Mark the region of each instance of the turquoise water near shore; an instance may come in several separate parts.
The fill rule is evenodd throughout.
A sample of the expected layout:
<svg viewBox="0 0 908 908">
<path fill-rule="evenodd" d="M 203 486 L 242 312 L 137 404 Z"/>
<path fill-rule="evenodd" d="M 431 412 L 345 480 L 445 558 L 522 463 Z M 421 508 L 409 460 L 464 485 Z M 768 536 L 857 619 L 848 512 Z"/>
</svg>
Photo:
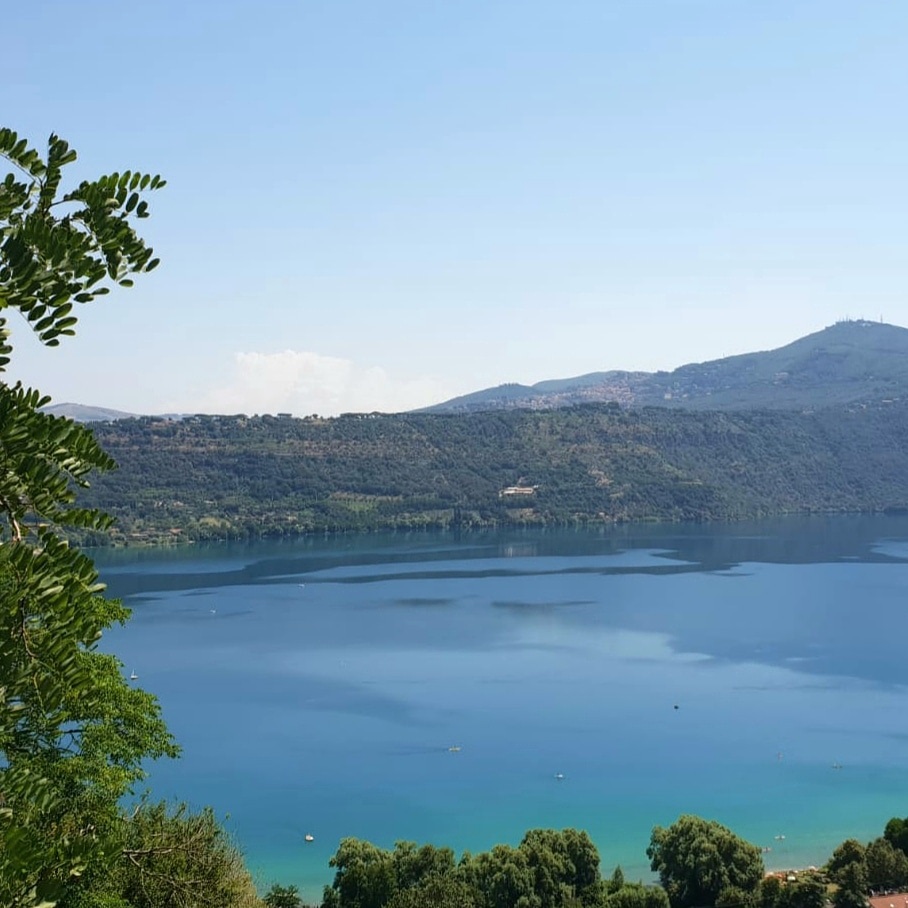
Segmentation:
<svg viewBox="0 0 908 908">
<path fill-rule="evenodd" d="M 98 552 L 103 579 L 133 608 L 133 620 L 104 641 L 161 701 L 166 718 L 185 751 L 181 759 L 151 767 L 153 794 L 213 805 L 236 835 L 261 885 L 296 883 L 312 901 L 331 878 L 328 860 L 342 836 L 358 836 L 389 848 L 397 838 L 433 842 L 476 852 L 537 826 L 585 828 L 598 845 L 606 874 L 619 862 L 629 878 L 650 878 L 645 852 L 651 828 L 688 811 L 719 820 L 765 849 L 767 867 L 818 865 L 844 837 L 874 838 L 890 816 L 908 814 L 908 518 L 902 517 L 786 519 L 733 526 L 634 526 L 599 530 L 345 536 L 284 542 Z"/>
</svg>

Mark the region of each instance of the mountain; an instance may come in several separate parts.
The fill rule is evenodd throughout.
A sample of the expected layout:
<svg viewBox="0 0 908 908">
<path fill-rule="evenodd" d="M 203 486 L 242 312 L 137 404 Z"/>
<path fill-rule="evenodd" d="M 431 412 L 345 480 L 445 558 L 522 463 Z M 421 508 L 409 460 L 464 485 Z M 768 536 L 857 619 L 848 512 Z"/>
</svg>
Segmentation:
<svg viewBox="0 0 908 908">
<path fill-rule="evenodd" d="M 657 406 L 720 410 L 781 409 L 812 409 L 823 406 L 908 398 L 908 328 L 862 320 L 845 320 L 778 349 L 734 356 L 708 362 L 681 366 L 673 371 L 652 373 L 619 371 L 598 372 L 567 379 L 543 381 L 531 386 L 510 384 L 471 393 L 428 408 L 424 412 L 468 412 L 517 408 L 546 409 L 595 402 L 617 402 L 627 407 Z"/>
<path fill-rule="evenodd" d="M 98 422 L 134 418 L 137 414 L 106 408 L 73 403 L 52 404 L 43 410 L 52 415 L 65 417 L 78 422 Z"/>
<path fill-rule="evenodd" d="M 606 372 L 524 386 L 510 385 L 462 398 L 449 413 L 349 414 L 334 419 L 228 416 L 117 418 L 117 411 L 85 408 L 103 416 L 92 431 L 120 468 L 94 477 L 90 487 L 80 490 L 80 504 L 109 512 L 118 522 L 109 539 L 124 544 L 357 530 L 489 527 L 509 524 L 538 526 L 654 520 L 733 520 L 791 513 L 908 512 L 908 329 L 861 321 L 839 323 L 781 348 L 682 367 L 670 373 Z M 81 541 L 99 543 L 106 540 L 94 534 Z"/>
</svg>

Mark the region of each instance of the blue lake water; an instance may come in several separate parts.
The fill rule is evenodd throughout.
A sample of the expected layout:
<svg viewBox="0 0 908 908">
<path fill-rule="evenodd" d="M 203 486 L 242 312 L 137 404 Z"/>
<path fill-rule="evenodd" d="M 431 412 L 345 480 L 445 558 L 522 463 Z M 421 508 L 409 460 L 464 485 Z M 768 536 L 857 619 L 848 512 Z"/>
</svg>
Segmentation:
<svg viewBox="0 0 908 908">
<path fill-rule="evenodd" d="M 645 852 L 651 828 L 689 812 L 719 820 L 763 848 L 768 868 L 820 864 L 845 837 L 875 838 L 889 817 L 908 812 L 908 517 L 794 519 L 717 527 L 637 526 L 601 530 L 346 536 L 279 543 L 99 552 L 98 561 L 111 594 L 125 598 L 134 618 L 104 641 L 161 701 L 165 717 L 184 750 L 182 759 L 154 764 L 150 781 L 154 795 L 213 805 L 235 834 L 260 885 L 296 883 L 314 901 L 333 876 L 327 862 L 343 836 L 357 836 L 387 847 L 402 838 L 479 852 L 537 826 L 586 828 L 599 847 L 605 874 L 620 862 L 628 878 L 650 878 Z"/>
</svg>

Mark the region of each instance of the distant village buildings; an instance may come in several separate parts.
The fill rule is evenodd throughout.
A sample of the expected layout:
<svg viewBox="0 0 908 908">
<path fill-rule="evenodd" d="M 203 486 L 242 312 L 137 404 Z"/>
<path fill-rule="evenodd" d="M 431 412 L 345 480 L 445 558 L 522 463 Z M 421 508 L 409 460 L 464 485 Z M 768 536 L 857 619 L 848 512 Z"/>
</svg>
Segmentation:
<svg viewBox="0 0 908 908">
<path fill-rule="evenodd" d="M 513 486 L 507 487 L 499 491 L 499 498 L 510 497 L 525 497 L 534 495 L 539 486 L 531 486 L 517 485 Z"/>
</svg>

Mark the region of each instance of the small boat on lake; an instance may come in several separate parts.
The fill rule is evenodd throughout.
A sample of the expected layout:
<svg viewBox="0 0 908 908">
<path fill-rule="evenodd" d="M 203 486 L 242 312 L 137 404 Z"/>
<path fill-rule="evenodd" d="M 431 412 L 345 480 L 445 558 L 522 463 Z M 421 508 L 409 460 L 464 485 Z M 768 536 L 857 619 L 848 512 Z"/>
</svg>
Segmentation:
<svg viewBox="0 0 908 908">
<path fill-rule="evenodd" d="M 307 843 L 311 843 L 314 842 L 314 836 L 311 834 L 307 833 L 304 837 L 304 841 Z"/>
<path fill-rule="evenodd" d="M 448 752 L 455 753 L 460 752 L 462 748 L 461 747 L 460 745 L 453 745 L 448 747 Z"/>
<path fill-rule="evenodd" d="M 131 681 L 135 681 L 138 680 L 138 674 L 134 671 L 133 670 L 129 677 Z"/>
</svg>

